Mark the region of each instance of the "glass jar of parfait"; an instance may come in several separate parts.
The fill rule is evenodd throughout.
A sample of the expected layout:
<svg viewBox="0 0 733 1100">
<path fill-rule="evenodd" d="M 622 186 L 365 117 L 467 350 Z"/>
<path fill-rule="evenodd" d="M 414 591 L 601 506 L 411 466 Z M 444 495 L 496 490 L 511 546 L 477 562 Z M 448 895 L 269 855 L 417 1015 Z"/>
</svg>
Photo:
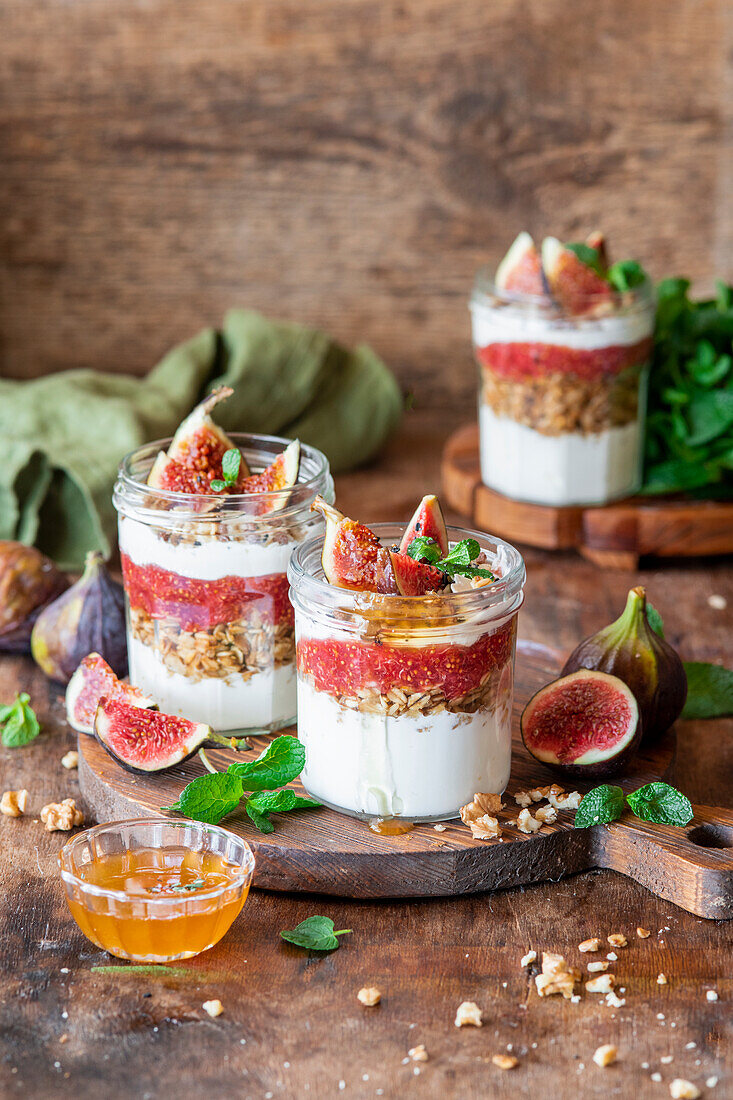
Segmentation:
<svg viewBox="0 0 733 1100">
<path fill-rule="evenodd" d="M 635 260 L 606 267 L 603 237 L 595 233 L 583 244 L 565 246 L 554 238 L 545 238 L 540 255 L 528 233 L 519 236 L 495 274 L 483 268 L 477 276 L 470 304 L 474 350 L 479 369 L 480 474 L 486 486 L 513 499 L 544 505 L 561 506 L 602 504 L 637 492 L 641 485 L 647 384 L 655 312 L 651 283 Z"/>
<path fill-rule="evenodd" d="M 316 449 L 278 438 L 237 433 L 211 448 L 220 452 L 211 467 L 220 477 L 199 476 L 185 447 L 181 463 L 176 440 L 151 443 L 125 457 L 113 495 L 119 518 L 119 541 L 126 599 L 130 681 L 158 703 L 162 710 L 210 725 L 217 731 L 275 730 L 293 722 L 297 710 L 293 610 L 288 599 L 287 565 L 291 552 L 321 526 L 321 518 L 309 509 L 317 493 L 333 499 L 333 485 L 326 457 Z"/>
<path fill-rule="evenodd" d="M 296 547 L 288 569 L 295 612 L 298 679 L 298 735 L 306 749 L 306 766 L 301 778 L 310 794 L 337 810 L 362 818 L 401 818 L 420 822 L 454 818 L 476 792 L 502 793 L 510 776 L 513 679 L 517 613 L 523 597 L 524 564 L 516 548 L 491 536 L 442 525 L 442 554 L 470 542 L 483 576 L 472 579 L 444 572 L 443 565 L 425 565 L 405 552 L 415 533 L 431 528 L 414 520 L 406 532 L 403 526 L 385 522 L 367 528 L 326 507 L 327 538 L 314 537 Z M 430 546 L 430 560 L 439 553 Z"/>
</svg>

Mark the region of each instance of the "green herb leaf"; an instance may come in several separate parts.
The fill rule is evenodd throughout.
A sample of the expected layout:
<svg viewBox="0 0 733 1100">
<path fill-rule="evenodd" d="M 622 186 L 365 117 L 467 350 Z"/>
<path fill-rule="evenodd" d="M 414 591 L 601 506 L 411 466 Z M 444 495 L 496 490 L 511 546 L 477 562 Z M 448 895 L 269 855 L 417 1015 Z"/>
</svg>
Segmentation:
<svg viewBox="0 0 733 1100">
<path fill-rule="evenodd" d="M 197 879 L 187 884 L 180 884 L 172 887 L 171 890 L 178 892 L 190 892 L 198 890 L 205 886 L 205 879 Z"/>
<path fill-rule="evenodd" d="M 482 552 L 479 543 L 474 539 L 462 540 L 454 546 L 443 559 L 440 555 L 440 549 L 435 541 L 425 536 L 417 536 L 410 544 L 407 550 L 408 555 L 419 561 L 428 563 L 453 577 L 460 574 L 470 578 L 481 577 L 496 580 L 495 574 L 488 570 L 470 564 Z"/>
<path fill-rule="evenodd" d="M 36 716 L 29 704 L 29 697 L 27 693 L 21 693 L 16 696 L 14 703 L 9 706 L 3 707 L 0 722 L 4 723 L 2 731 L 2 744 L 6 747 L 12 748 L 25 746 L 35 739 L 39 735 L 40 726 Z"/>
<path fill-rule="evenodd" d="M 250 796 L 245 804 L 245 810 L 259 830 L 268 833 L 273 831 L 274 827 L 268 815 L 273 812 L 279 813 L 320 808 L 323 805 L 315 800 L 297 795 L 290 787 L 276 791 L 261 791 Z"/>
<path fill-rule="evenodd" d="M 733 715 L 733 670 L 714 664 L 702 662 L 684 662 L 685 671 L 687 675 L 688 691 L 686 703 L 681 716 L 687 719 L 698 719 Z"/>
<path fill-rule="evenodd" d="M 222 460 L 222 469 L 225 481 L 230 486 L 235 483 L 238 477 L 241 464 L 241 453 L 238 448 L 230 448 L 224 454 Z"/>
<path fill-rule="evenodd" d="M 662 616 L 659 612 L 652 604 L 647 601 L 646 606 L 646 613 L 647 621 L 652 630 L 664 639 L 664 632 Z"/>
<path fill-rule="evenodd" d="M 656 823 L 678 826 L 687 825 L 693 818 L 692 806 L 687 798 L 673 787 L 663 782 L 652 782 L 629 794 L 627 800 L 632 812 L 641 819 Z"/>
<path fill-rule="evenodd" d="M 621 787 L 605 784 L 592 789 L 584 796 L 577 810 L 574 823 L 576 828 L 586 828 L 601 823 L 606 823 L 614 821 L 621 817 L 624 807 L 624 796 Z"/>
<path fill-rule="evenodd" d="M 224 490 L 227 486 L 226 482 L 220 479 L 213 479 L 210 484 L 211 490 L 215 492 L 220 492 Z"/>
<path fill-rule="evenodd" d="M 283 735 L 274 739 L 255 761 L 236 762 L 229 767 L 228 774 L 238 776 L 244 790 L 249 791 L 273 790 L 286 785 L 298 776 L 305 765 L 305 750 L 301 742 L 293 736 Z"/>
<path fill-rule="evenodd" d="M 563 246 L 574 253 L 580 261 L 593 270 L 602 277 L 606 277 L 602 267 L 600 254 L 598 250 L 583 242 L 570 242 Z"/>
<path fill-rule="evenodd" d="M 634 260 L 617 261 L 609 268 L 607 277 L 612 286 L 619 292 L 625 292 L 643 284 L 648 277 L 641 264 Z"/>
<path fill-rule="evenodd" d="M 423 562 L 434 564 L 439 561 L 441 556 L 440 549 L 436 542 L 431 538 L 424 536 L 416 536 L 411 542 L 407 549 L 407 554 L 414 559 Z"/>
<path fill-rule="evenodd" d="M 479 556 L 481 551 L 479 543 L 473 539 L 466 539 L 458 542 L 442 560 L 442 564 L 449 566 L 469 566 L 472 561 Z"/>
<path fill-rule="evenodd" d="M 334 931 L 334 921 L 327 917 L 319 915 L 315 915 L 304 920 L 293 930 L 284 930 L 280 932 L 281 938 L 296 945 L 310 950 L 329 951 L 340 947 L 337 937 L 352 933 L 350 929 Z"/>
<path fill-rule="evenodd" d="M 181 814 L 194 820 L 210 824 L 216 824 L 226 816 L 237 808 L 244 793 L 242 781 L 237 775 L 231 774 L 231 768 L 228 772 L 203 775 L 192 780 L 182 791 L 177 802 L 170 806 L 160 809 Z"/>
</svg>

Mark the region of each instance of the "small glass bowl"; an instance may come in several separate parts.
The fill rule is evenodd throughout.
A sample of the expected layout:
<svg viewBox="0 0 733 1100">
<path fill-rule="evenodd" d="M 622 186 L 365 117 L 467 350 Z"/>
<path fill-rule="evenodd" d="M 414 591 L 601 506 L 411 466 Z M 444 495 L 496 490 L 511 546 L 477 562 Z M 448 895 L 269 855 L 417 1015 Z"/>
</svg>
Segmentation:
<svg viewBox="0 0 733 1100">
<path fill-rule="evenodd" d="M 138 962 L 161 963 L 191 957 L 215 945 L 228 930 L 247 899 L 256 861 L 247 842 L 217 826 L 188 821 L 170 821 L 157 818 L 108 823 L 79 833 L 65 844 L 58 858 L 68 906 L 81 931 L 100 948 L 116 956 Z M 133 889 L 135 876 L 143 872 L 169 872 L 181 867 L 204 875 L 215 871 L 226 879 L 212 888 L 155 894 L 144 888 Z M 107 859 L 128 876 L 132 889 L 114 889 L 95 881 Z M 146 860 L 145 867 L 135 865 L 135 860 Z"/>
</svg>

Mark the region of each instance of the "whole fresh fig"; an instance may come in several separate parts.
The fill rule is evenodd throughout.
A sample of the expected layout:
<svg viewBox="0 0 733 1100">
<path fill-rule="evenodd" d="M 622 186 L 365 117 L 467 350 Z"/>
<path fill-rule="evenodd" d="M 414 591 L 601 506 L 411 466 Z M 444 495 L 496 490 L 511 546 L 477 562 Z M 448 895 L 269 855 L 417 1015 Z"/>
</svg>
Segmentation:
<svg viewBox="0 0 733 1100">
<path fill-rule="evenodd" d="M 104 658 L 118 677 L 126 676 L 128 669 L 123 590 L 121 585 L 112 580 L 99 553 L 93 551 L 87 555 L 84 573 L 76 583 L 42 611 L 32 629 L 31 648 L 34 659 L 49 678 L 67 683 L 83 658 L 91 652 L 96 652 Z"/>
<path fill-rule="evenodd" d="M 562 671 L 562 676 L 583 668 L 609 673 L 623 680 L 632 691 L 638 703 L 642 722 L 642 744 L 651 744 L 674 723 L 683 709 L 687 694 L 687 678 L 681 659 L 673 648 L 651 628 L 647 619 L 645 589 L 640 586 L 630 590 L 624 612 L 616 621 L 580 643 L 567 660 Z"/>
<path fill-rule="evenodd" d="M 0 651 L 13 652 L 29 652 L 32 627 L 42 608 L 68 588 L 69 580 L 58 569 L 52 560 L 33 547 L 12 540 L 0 540 Z"/>
</svg>

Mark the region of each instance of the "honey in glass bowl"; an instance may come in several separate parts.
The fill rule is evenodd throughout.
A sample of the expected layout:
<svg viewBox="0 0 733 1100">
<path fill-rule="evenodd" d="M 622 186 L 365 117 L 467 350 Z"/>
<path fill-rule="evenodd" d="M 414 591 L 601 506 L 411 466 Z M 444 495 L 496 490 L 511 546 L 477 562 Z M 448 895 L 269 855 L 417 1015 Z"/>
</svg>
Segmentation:
<svg viewBox="0 0 733 1100">
<path fill-rule="evenodd" d="M 152 819 L 99 826 L 73 837 L 60 852 L 59 860 L 68 906 L 78 926 L 94 944 L 116 956 L 139 962 L 165 962 L 194 956 L 216 944 L 227 931 L 245 904 L 253 874 L 255 860 L 247 843 L 220 827 L 191 822 L 175 822 Z"/>
</svg>

